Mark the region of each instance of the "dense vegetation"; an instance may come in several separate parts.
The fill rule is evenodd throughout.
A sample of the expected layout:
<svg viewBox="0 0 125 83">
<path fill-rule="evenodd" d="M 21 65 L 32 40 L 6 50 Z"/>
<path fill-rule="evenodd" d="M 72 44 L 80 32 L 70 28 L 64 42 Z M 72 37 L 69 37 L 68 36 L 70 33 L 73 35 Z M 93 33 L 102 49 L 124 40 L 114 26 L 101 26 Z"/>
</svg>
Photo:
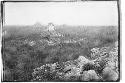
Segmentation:
<svg viewBox="0 0 125 83">
<path fill-rule="evenodd" d="M 37 68 L 41 67 L 42 65 L 49 64 L 53 64 L 57 62 L 62 68 L 64 62 L 76 60 L 79 56 L 83 56 L 87 58 L 87 59 L 94 60 L 96 56 L 92 57 L 91 56 L 91 49 L 96 47 L 98 48 L 107 47 L 107 46 L 113 49 L 115 44 L 114 43 L 118 41 L 118 27 L 114 26 L 98 26 L 96 27 L 92 26 L 86 27 L 88 26 L 72 26 L 65 25 L 61 26 L 55 26 L 56 28 L 56 32 L 59 32 L 65 36 L 61 37 L 57 37 L 59 36 L 54 37 L 49 34 L 49 33 L 44 31 L 45 26 L 36 27 L 32 26 L 33 27 L 28 26 L 22 27 L 20 25 L 19 29 L 18 26 L 8 26 L 3 29 L 3 31 L 7 30 L 7 33 L 4 37 L 3 35 L 2 44 L 2 50 L 3 70 L 3 81 L 35 81 L 33 75 L 34 69 Z M 55 72 L 51 73 L 46 73 L 47 76 L 50 76 L 43 80 L 41 81 L 55 81 L 60 78 L 57 75 L 56 79 L 52 80 L 49 79 L 51 75 L 53 76 L 57 74 L 58 73 Z M 48 41 L 50 41 L 50 40 L 56 43 L 53 45 L 48 45 Z M 75 43 L 72 42 L 68 43 L 63 42 L 68 40 L 73 40 L 77 42 Z"/>
</svg>

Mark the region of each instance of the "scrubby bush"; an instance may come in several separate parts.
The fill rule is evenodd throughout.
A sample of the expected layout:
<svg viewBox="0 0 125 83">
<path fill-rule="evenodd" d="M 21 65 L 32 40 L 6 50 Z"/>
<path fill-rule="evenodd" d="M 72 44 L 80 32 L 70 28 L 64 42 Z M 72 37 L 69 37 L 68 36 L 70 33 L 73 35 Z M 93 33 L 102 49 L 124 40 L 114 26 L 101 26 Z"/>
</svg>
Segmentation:
<svg viewBox="0 0 125 83">
<path fill-rule="evenodd" d="M 93 70 L 88 70 L 90 71 L 85 71 L 83 72 L 81 80 L 84 81 L 99 81 L 100 78 L 98 77 L 97 73 Z"/>
<path fill-rule="evenodd" d="M 119 74 L 115 72 L 117 71 L 115 71 L 109 67 L 107 67 L 103 69 L 103 71 L 102 76 L 104 81 L 117 81 L 119 77 L 118 75 Z"/>
<path fill-rule="evenodd" d="M 117 38 L 118 34 L 116 29 L 115 31 L 115 27 L 104 27 L 93 27 L 95 29 L 91 30 L 92 27 L 88 27 L 83 28 L 83 26 L 79 27 L 80 29 L 68 26 L 63 27 L 63 29 L 60 29 L 60 33 L 64 34 L 64 36 L 65 37 L 61 37 L 53 38 L 54 37 L 43 38 L 42 34 L 43 34 L 42 32 L 35 34 L 30 31 L 29 30 L 30 34 L 28 32 L 24 35 L 21 35 L 21 31 L 19 36 L 18 33 L 16 33 L 9 36 L 11 37 L 3 38 L 2 43 L 2 56 L 4 69 L 3 67 L 4 78 L 3 81 L 84 81 L 82 77 L 84 71 L 88 72 L 92 70 L 96 73 L 93 74 L 97 77 L 96 74 L 102 77 L 101 81 L 107 81 L 106 78 L 105 78 L 107 74 L 103 74 L 105 70 L 105 67 L 109 67 L 114 71 L 112 72 L 118 72 L 118 45 L 116 42 L 117 45 L 114 45 L 114 42 L 118 40 Z M 96 79 L 89 73 L 84 76 L 88 75 L 87 80 L 92 81 L 90 80 Z M 73 40 L 78 41 L 75 43 L 63 43 L 64 40 Z M 48 45 L 47 42 L 48 40 L 54 41 L 56 45 Z M 32 46 L 27 42 L 31 42 L 32 40 L 36 43 Z M 109 76 L 115 75 L 115 74 L 109 74 Z M 117 78 L 113 78 L 114 82 Z M 118 76 L 117 73 L 116 74 L 116 77 Z M 52 66 L 55 64 L 55 67 Z M 48 33 L 44 34 L 48 35 Z M 50 67 L 49 65 L 45 64 L 50 64 Z M 57 64 L 54 63 L 59 63 Z"/>
</svg>

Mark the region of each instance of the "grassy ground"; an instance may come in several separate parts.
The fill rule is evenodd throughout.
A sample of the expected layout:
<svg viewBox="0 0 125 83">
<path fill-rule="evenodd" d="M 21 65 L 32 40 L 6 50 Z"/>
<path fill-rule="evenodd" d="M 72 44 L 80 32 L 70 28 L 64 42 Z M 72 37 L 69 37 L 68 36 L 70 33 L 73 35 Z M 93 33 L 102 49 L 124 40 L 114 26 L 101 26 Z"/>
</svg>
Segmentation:
<svg viewBox="0 0 125 83">
<path fill-rule="evenodd" d="M 96 27 L 92 26 L 87 27 L 79 27 L 63 26 L 63 29 L 61 25 L 60 28 L 57 27 L 56 31 L 61 33 L 61 34 L 65 35 L 64 37 L 50 38 L 54 40 L 59 39 L 62 41 L 68 40 L 72 39 L 77 41 L 82 38 L 85 39 L 81 41 L 76 43 L 66 43 L 60 42 L 62 43 L 51 46 L 47 45 L 46 40 L 39 35 L 46 36 L 47 33 L 45 31 L 43 35 L 43 31 L 40 29 L 38 32 L 37 29 L 31 29 L 30 31 L 29 27 L 23 30 L 23 29 L 17 28 L 15 30 L 14 26 L 11 30 L 9 28 L 7 35 L 4 36 L 2 42 L 2 55 L 4 70 L 3 68 L 4 73 L 4 77 L 3 81 L 31 81 L 33 69 L 47 63 L 62 62 L 68 61 L 69 60 L 73 60 L 77 59 L 81 55 L 86 57 L 89 58 L 90 58 L 90 49 L 94 48 L 95 47 L 111 46 L 114 42 L 118 41 L 118 27 L 112 26 L 101 26 Z M 36 42 L 34 46 L 31 46 L 27 43 L 25 43 L 25 40 L 30 41 L 34 41 Z M 42 43 L 40 41 L 41 39 Z M 29 30 L 28 32 L 26 31 Z"/>
</svg>

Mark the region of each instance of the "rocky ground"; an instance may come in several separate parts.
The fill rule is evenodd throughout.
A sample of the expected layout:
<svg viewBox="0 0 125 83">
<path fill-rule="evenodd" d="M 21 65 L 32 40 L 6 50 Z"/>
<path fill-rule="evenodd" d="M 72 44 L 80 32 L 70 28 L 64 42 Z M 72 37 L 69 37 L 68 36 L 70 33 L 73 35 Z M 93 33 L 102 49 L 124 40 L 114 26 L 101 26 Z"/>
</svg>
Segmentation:
<svg viewBox="0 0 125 83">
<path fill-rule="evenodd" d="M 33 73 L 32 74 L 33 78 L 32 81 L 118 81 L 119 79 L 118 56 L 118 42 L 116 42 L 113 46 L 109 46 L 98 48 L 96 47 L 91 49 L 91 59 L 86 58 L 88 57 L 80 56 L 75 60 L 68 61 L 60 63 L 57 62 L 52 64 L 47 64 L 40 66 L 42 67 L 35 68 Z"/>
</svg>

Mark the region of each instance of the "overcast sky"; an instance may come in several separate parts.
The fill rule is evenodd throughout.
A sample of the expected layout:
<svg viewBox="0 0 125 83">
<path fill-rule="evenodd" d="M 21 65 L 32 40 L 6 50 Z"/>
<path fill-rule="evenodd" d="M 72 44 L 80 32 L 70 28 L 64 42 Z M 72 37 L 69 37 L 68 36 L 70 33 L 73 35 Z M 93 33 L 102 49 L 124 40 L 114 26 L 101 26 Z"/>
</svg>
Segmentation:
<svg viewBox="0 0 125 83">
<path fill-rule="evenodd" d="M 117 25 L 118 23 L 118 18 L 117 5 L 116 1 L 90 1 L 86 2 L 34 2 L 36 3 L 30 2 L 21 2 L 17 3 L 7 2 L 5 4 L 5 25 L 32 25 L 36 23 L 36 22 L 40 22 L 42 24 L 48 24 L 49 22 L 53 22 L 54 24 L 58 24 L 58 25 L 62 24 L 75 25 L 102 25 L 100 26 L 107 25 Z"/>
</svg>

